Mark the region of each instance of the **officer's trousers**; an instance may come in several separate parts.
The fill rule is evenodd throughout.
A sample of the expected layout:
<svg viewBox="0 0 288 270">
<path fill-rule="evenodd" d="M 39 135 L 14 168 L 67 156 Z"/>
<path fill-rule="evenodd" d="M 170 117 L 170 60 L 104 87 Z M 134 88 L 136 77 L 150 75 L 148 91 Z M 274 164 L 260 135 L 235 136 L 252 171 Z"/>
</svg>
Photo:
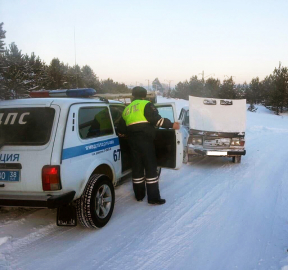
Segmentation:
<svg viewBox="0 0 288 270">
<path fill-rule="evenodd" d="M 154 143 L 153 139 L 147 136 L 139 134 L 135 135 L 132 134 L 129 138 L 129 143 L 131 152 L 132 160 L 132 173 L 133 189 L 137 200 L 142 200 L 145 196 L 147 186 L 147 192 L 148 200 L 156 200 L 160 198 L 159 186 L 159 182 L 157 171 L 157 163 Z"/>
</svg>

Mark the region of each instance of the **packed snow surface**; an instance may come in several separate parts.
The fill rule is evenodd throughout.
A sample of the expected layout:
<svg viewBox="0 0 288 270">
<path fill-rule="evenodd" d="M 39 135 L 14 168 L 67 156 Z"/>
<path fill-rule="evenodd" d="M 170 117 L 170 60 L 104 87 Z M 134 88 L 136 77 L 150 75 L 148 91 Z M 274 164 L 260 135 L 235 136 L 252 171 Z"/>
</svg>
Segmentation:
<svg viewBox="0 0 288 270">
<path fill-rule="evenodd" d="M 1 208 L 0 213 L 0 269 L 78 269 L 130 269 L 160 269 L 226 270 L 237 269 L 244 270 L 277 269 L 288 270 L 288 117 L 275 115 L 264 107 L 259 106 L 256 113 L 247 112 L 246 155 L 240 164 L 233 164 L 229 158 L 216 157 L 194 158 L 191 163 L 184 164 L 179 171 L 162 170 L 160 185 L 162 197 L 167 200 L 166 204 L 159 206 L 148 205 L 146 201 L 138 202 L 134 199 L 130 178 L 116 189 L 116 201 L 114 213 L 109 223 L 100 230 L 85 229 L 80 226 L 69 228 L 55 226 L 55 210 L 15 209 Z M 182 107 L 188 105 L 188 101 L 159 98 L 159 102 L 175 102 L 179 114 Z"/>
</svg>

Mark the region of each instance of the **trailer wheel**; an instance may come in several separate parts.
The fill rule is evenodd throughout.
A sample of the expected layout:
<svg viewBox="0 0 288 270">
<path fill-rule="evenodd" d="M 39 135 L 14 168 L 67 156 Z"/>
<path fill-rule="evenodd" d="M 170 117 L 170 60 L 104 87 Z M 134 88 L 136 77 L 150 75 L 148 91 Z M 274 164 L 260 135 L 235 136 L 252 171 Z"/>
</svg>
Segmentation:
<svg viewBox="0 0 288 270">
<path fill-rule="evenodd" d="M 115 201 L 115 194 L 114 187 L 111 181 L 108 177 L 104 175 L 94 174 L 90 178 L 82 195 L 77 201 L 77 215 L 79 220 L 82 225 L 88 228 L 100 228 L 106 225 L 110 219 L 112 215 L 114 207 Z"/>
<path fill-rule="evenodd" d="M 232 158 L 232 162 L 235 163 L 241 163 L 241 156 L 233 156 Z"/>
</svg>

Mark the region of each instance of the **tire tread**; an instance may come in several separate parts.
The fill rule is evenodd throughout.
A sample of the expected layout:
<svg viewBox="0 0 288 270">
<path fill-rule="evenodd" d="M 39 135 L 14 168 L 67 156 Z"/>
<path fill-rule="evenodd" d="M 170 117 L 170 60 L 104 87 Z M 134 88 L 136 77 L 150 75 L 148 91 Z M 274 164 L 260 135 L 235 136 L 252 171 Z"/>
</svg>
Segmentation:
<svg viewBox="0 0 288 270">
<path fill-rule="evenodd" d="M 94 186 L 99 178 L 104 175 L 99 174 L 95 174 L 90 177 L 82 195 L 78 200 L 77 203 L 77 215 L 80 222 L 84 227 L 91 228 L 98 228 L 94 223 L 92 219 L 91 208 L 90 209 L 92 194 Z"/>
</svg>

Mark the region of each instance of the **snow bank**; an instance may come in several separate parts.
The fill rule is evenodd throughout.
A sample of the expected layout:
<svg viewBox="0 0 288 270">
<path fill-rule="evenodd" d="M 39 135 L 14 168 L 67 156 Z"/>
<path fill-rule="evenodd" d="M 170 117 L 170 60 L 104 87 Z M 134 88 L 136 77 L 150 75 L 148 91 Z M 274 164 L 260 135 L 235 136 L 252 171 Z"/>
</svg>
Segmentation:
<svg viewBox="0 0 288 270">
<path fill-rule="evenodd" d="M 0 238 L 0 246 L 8 241 L 10 237 L 8 236 Z"/>
</svg>

